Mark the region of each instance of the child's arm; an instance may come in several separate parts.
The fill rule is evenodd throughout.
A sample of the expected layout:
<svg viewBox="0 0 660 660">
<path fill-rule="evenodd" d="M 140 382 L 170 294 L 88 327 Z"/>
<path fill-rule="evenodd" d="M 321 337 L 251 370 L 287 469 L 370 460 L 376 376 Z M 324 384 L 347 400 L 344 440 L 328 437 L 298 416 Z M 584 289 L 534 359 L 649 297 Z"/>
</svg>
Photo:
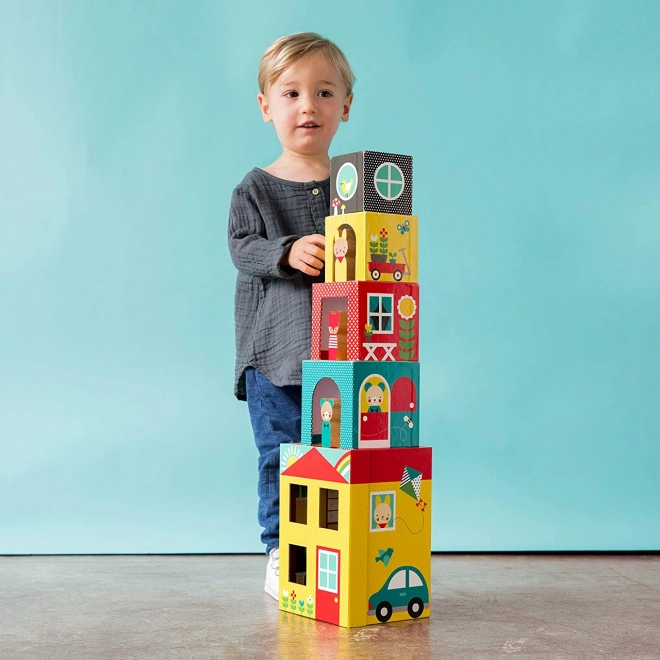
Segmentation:
<svg viewBox="0 0 660 660">
<path fill-rule="evenodd" d="M 266 238 L 266 231 L 262 216 L 250 196 L 236 189 L 232 196 L 228 231 L 229 249 L 232 260 L 237 269 L 250 275 L 262 278 L 291 278 L 302 272 L 311 275 L 318 275 L 323 266 L 325 238 L 318 234 L 303 237 L 292 235 L 271 239 Z"/>
</svg>

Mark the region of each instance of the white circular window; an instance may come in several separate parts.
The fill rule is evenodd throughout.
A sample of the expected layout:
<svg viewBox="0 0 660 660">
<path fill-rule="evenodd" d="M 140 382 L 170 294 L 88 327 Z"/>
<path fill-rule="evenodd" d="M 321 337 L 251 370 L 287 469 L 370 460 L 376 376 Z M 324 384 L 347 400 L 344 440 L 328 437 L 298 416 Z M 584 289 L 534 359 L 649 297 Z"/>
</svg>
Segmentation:
<svg viewBox="0 0 660 660">
<path fill-rule="evenodd" d="M 358 173 L 356 168 L 351 162 L 345 162 L 339 169 L 336 179 L 336 188 L 339 198 L 346 201 L 352 198 L 356 191 L 358 183 Z"/>
</svg>

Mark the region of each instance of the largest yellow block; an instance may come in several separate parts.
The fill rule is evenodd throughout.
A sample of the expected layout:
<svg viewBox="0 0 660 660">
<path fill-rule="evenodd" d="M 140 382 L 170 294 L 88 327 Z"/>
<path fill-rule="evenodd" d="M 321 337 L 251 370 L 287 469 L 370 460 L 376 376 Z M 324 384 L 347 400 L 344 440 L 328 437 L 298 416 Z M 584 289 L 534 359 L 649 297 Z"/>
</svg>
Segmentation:
<svg viewBox="0 0 660 660">
<path fill-rule="evenodd" d="M 332 282 L 353 280 L 370 281 L 390 281 L 416 283 L 418 279 L 418 218 L 414 216 L 371 212 L 330 215 L 326 219 L 326 241 L 325 282 Z"/>
</svg>

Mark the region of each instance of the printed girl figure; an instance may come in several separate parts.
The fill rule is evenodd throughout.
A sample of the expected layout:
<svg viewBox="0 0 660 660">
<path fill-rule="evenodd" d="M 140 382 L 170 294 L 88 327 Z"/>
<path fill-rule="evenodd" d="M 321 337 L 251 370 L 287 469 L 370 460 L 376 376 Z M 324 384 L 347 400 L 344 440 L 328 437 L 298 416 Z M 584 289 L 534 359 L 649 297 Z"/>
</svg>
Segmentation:
<svg viewBox="0 0 660 660">
<path fill-rule="evenodd" d="M 321 431 L 322 445 L 324 447 L 331 447 L 331 432 L 332 432 L 330 420 L 331 421 L 334 404 L 334 400 L 331 398 L 327 399 L 321 398 L 320 403 L 321 407 L 322 427 Z"/>
</svg>

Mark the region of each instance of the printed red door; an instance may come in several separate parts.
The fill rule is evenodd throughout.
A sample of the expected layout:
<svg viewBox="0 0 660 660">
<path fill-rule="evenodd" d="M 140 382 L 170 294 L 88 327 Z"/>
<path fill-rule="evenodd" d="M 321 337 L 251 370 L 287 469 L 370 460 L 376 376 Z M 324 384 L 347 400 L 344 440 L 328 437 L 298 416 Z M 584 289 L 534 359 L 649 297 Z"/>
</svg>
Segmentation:
<svg viewBox="0 0 660 660">
<path fill-rule="evenodd" d="M 317 576 L 316 599 L 316 619 L 337 625 L 339 624 L 340 589 L 340 577 L 339 573 L 340 561 L 340 554 L 339 550 L 317 546 L 317 553 L 316 570 Z"/>
</svg>

